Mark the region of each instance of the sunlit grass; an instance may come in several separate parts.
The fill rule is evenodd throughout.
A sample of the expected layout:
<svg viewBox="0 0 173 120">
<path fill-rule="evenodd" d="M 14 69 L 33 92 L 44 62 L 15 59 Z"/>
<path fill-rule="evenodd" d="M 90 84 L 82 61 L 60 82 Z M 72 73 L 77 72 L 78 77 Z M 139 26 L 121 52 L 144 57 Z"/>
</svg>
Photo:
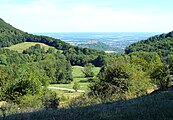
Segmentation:
<svg viewBox="0 0 173 120">
<path fill-rule="evenodd" d="M 84 68 L 85 67 L 78 66 L 74 66 L 72 67 L 73 71 L 72 73 L 73 77 L 73 80 L 74 78 L 73 82 L 72 82 L 69 84 L 52 84 L 49 86 L 53 87 L 57 87 L 64 88 L 73 89 L 74 81 L 77 81 L 80 87 L 79 86 L 79 90 L 82 90 L 89 91 L 89 87 L 88 87 L 91 82 L 88 80 L 92 78 L 85 78 L 82 72 L 82 71 Z M 74 92 L 66 91 L 51 89 L 54 91 L 55 91 L 60 99 L 60 107 L 64 107 L 68 106 L 71 100 L 85 93 Z M 94 66 L 93 71 L 95 74 L 96 76 L 99 72 L 100 68 L 99 67 L 95 67 Z"/>
<path fill-rule="evenodd" d="M 20 44 L 13 45 L 9 47 L 6 47 L 6 49 L 8 49 L 16 51 L 20 53 L 21 53 L 25 50 L 32 46 L 35 46 L 36 44 L 40 44 L 42 48 L 43 47 L 44 47 L 46 51 L 47 50 L 51 47 L 47 45 L 42 43 L 36 42 L 24 42 L 22 43 L 18 43 Z"/>
<path fill-rule="evenodd" d="M 82 90 L 89 90 L 88 86 L 90 83 L 89 79 L 92 79 L 90 78 L 85 78 L 82 72 L 82 71 L 84 68 L 85 67 L 78 66 L 74 66 L 72 67 L 73 71 L 72 73 L 73 77 L 73 82 L 72 82 L 69 84 L 51 84 L 50 86 L 54 87 L 58 87 L 65 88 L 73 89 L 74 81 L 77 81 L 80 87 L 79 89 Z M 95 67 L 94 66 L 93 71 L 95 74 L 96 75 L 97 75 L 100 69 L 99 67 Z"/>
</svg>

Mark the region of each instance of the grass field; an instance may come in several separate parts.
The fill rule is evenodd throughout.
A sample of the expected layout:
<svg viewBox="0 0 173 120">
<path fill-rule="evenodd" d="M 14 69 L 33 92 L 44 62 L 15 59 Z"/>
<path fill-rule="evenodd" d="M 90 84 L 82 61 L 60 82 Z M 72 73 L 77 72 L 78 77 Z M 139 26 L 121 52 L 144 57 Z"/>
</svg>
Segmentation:
<svg viewBox="0 0 173 120">
<path fill-rule="evenodd" d="M 77 81 L 80 87 L 79 89 L 82 90 L 88 90 L 88 85 L 91 83 L 87 80 L 90 78 L 84 78 L 82 71 L 84 68 L 85 67 L 77 66 L 73 66 L 72 69 L 73 69 L 72 76 L 73 74 L 73 79 L 74 79 L 72 83 L 68 84 L 52 84 L 49 86 L 56 87 L 68 88 L 72 89 L 74 84 L 74 81 Z M 95 67 L 94 66 L 93 71 L 95 74 L 96 75 L 99 73 L 100 69 L 99 67 Z"/>
<path fill-rule="evenodd" d="M 49 86 L 55 87 L 66 88 L 73 89 L 74 81 L 77 81 L 80 87 L 79 89 L 82 90 L 87 90 L 85 91 L 89 90 L 88 85 L 91 83 L 87 80 L 90 78 L 84 78 L 82 71 L 84 68 L 85 67 L 77 66 L 72 66 L 73 71 L 72 74 L 74 79 L 72 83 L 68 84 L 52 84 Z M 60 108 L 68 106 L 71 100 L 83 94 L 83 93 L 76 92 L 64 91 L 52 89 L 54 91 L 55 91 L 60 99 L 60 106 L 59 106 Z M 93 71 L 95 74 L 96 76 L 99 73 L 100 69 L 99 67 L 95 67 L 94 66 Z"/>
<path fill-rule="evenodd" d="M 52 110 L 42 110 L 34 112 L 16 114 L 7 116 L 4 120 L 56 120 L 173 120 L 173 91 L 163 91 L 165 92 L 161 92 L 141 97 L 125 101 L 120 101 L 102 104 L 93 105 L 84 107 L 71 108 Z"/>
<path fill-rule="evenodd" d="M 5 47 L 8 49 L 16 51 L 20 53 L 24 52 L 22 51 L 27 49 L 28 49 L 28 48 L 37 44 L 39 44 L 43 47 L 44 47 L 46 51 L 47 49 L 51 47 L 47 45 L 42 43 L 32 42 L 24 42 L 22 43 L 18 43 L 20 44 L 13 45 L 9 47 Z"/>
</svg>

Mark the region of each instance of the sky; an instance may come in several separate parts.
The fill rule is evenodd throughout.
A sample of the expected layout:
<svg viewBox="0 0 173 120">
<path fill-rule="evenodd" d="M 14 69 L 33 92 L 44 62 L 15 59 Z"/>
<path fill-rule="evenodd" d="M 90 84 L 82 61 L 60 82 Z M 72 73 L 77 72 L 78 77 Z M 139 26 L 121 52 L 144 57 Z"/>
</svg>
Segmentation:
<svg viewBox="0 0 173 120">
<path fill-rule="evenodd" d="M 173 0 L 0 0 L 0 18 L 1 18 L 15 27 L 20 29 L 26 32 L 34 33 L 35 32 L 168 32 L 173 31 Z"/>
</svg>

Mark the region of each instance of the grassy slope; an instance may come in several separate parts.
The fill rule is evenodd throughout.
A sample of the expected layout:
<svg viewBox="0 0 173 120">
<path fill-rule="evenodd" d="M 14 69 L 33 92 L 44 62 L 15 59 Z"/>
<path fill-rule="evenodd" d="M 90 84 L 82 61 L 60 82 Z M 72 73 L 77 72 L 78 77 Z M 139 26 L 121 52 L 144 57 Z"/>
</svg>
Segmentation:
<svg viewBox="0 0 173 120">
<path fill-rule="evenodd" d="M 47 45 L 42 43 L 32 42 L 23 42 L 25 43 L 20 43 L 15 45 L 9 46 L 11 47 L 5 47 L 11 50 L 18 51 L 20 53 L 24 52 L 22 51 L 27 49 L 28 49 L 28 48 L 37 44 L 39 44 L 47 50 L 47 49 L 51 47 Z"/>
<path fill-rule="evenodd" d="M 104 104 L 101 104 L 84 107 L 74 108 L 65 109 L 53 110 L 45 111 L 47 110 L 34 112 L 29 113 L 25 113 L 13 115 L 6 117 L 6 120 L 19 120 L 24 119 L 41 120 L 56 120 L 54 119 L 63 120 L 113 120 L 172 120 L 173 118 L 173 91 L 167 91 L 159 93 L 150 95 L 126 101 L 122 101 Z"/>
</svg>

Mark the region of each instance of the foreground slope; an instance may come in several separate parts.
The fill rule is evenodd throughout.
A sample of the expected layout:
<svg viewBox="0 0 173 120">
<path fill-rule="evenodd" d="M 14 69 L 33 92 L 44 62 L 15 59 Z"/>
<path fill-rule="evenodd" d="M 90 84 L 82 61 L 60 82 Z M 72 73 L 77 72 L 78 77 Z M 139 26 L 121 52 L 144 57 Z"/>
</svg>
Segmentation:
<svg viewBox="0 0 173 120">
<path fill-rule="evenodd" d="M 168 55 L 168 54 L 172 54 L 173 52 L 173 31 L 171 32 L 170 32 L 166 34 L 157 35 L 149 38 L 147 40 L 143 40 L 136 43 L 131 44 L 131 45 L 127 47 L 126 46 L 125 53 L 128 54 L 132 52 L 142 51 L 149 52 L 157 52 L 159 55 L 164 57 Z"/>
<path fill-rule="evenodd" d="M 107 119 L 112 120 L 114 119 L 119 120 L 169 120 L 173 119 L 173 113 L 172 115 L 173 109 L 173 91 L 163 91 L 165 92 L 153 93 L 153 94 L 134 99 L 126 101 L 115 102 L 102 104 L 95 105 L 83 107 L 74 108 L 68 109 L 48 110 L 34 112 L 28 113 L 24 113 L 12 115 L 7 116 L 5 120 L 19 120 L 23 119 L 42 120 L 56 120 L 54 119 L 63 120 L 103 120 Z"/>
</svg>

